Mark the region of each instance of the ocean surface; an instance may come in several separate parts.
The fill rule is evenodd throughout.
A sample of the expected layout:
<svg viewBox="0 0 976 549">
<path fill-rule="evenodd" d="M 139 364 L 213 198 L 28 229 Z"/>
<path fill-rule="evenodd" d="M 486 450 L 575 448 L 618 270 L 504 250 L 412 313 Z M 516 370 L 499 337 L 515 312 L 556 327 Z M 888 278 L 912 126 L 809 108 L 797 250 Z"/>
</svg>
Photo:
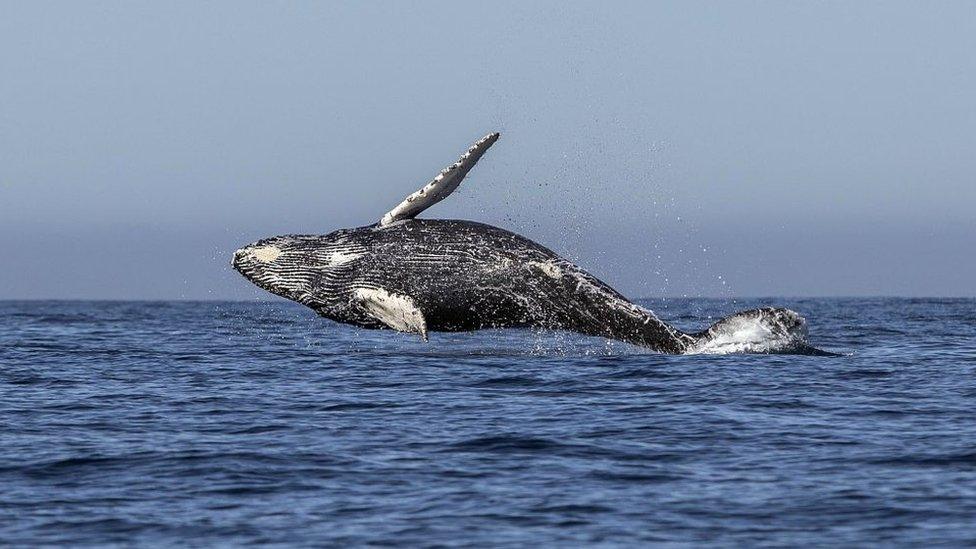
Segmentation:
<svg viewBox="0 0 976 549">
<path fill-rule="evenodd" d="M 641 303 L 684 328 L 700 327 L 720 316 L 757 305 L 789 306 L 808 318 L 811 344 L 842 354 L 830 357 L 775 355 L 661 356 L 631 346 L 559 332 L 499 331 L 432 335 L 428 344 L 413 336 L 339 326 L 289 302 L 0 302 L 0 545 L 233 545 L 247 543 L 298 545 L 633 545 L 655 543 L 686 545 L 976 545 L 976 301 L 961 299 L 774 299 L 757 300 L 646 300 Z"/>
</svg>

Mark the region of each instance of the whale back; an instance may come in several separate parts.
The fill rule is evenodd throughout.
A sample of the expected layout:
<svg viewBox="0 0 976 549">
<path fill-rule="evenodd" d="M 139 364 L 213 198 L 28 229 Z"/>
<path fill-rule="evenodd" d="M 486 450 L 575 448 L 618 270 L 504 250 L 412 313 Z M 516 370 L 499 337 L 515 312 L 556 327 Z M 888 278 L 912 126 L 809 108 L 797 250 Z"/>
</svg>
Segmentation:
<svg viewBox="0 0 976 549">
<path fill-rule="evenodd" d="M 469 221 L 411 219 L 383 227 L 375 226 L 356 229 L 346 235 L 367 251 L 357 263 L 346 284 L 350 292 L 381 289 L 395 295 L 409 296 L 426 320 L 426 328 L 438 331 L 455 331 L 526 326 L 570 330 L 590 335 L 613 338 L 668 352 L 679 352 L 689 344 L 688 336 L 662 322 L 650 311 L 635 304 L 605 283 L 551 250 L 527 238 L 494 226 Z"/>
</svg>

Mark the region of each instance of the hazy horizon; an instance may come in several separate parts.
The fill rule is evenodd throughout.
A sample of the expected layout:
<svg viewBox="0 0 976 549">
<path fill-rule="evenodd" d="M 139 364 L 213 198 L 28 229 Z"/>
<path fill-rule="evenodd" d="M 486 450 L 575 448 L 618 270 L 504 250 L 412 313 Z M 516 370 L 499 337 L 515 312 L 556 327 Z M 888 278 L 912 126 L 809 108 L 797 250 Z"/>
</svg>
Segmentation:
<svg viewBox="0 0 976 549">
<path fill-rule="evenodd" d="M 686 296 L 639 296 L 633 295 L 628 298 L 638 301 L 668 300 L 748 301 L 772 299 L 797 300 L 870 300 L 874 299 L 889 300 L 951 300 L 974 301 L 976 297 L 968 296 L 899 296 L 895 295 L 827 296 L 816 296 L 762 295 L 752 296 L 740 295 Z M 116 303 L 251 303 L 263 302 L 288 304 L 301 309 L 305 305 L 271 294 L 243 298 L 115 298 L 1 298 L 0 302 L 93 302 Z"/>
<path fill-rule="evenodd" d="M 233 249 L 260 238 L 284 233 L 319 233 L 370 224 L 491 130 L 503 134 L 454 195 L 421 216 L 470 219 L 511 229 L 559 252 L 630 297 L 853 296 L 976 297 L 976 108 L 976 12 L 970 3 L 686 3 L 587 5 L 496 3 L 485 5 L 368 3 L 299 5 L 230 2 L 153 4 L 5 3 L 0 26 L 0 229 L 3 239 L 0 299 L 249 300 L 268 297 L 228 266 Z"/>
</svg>

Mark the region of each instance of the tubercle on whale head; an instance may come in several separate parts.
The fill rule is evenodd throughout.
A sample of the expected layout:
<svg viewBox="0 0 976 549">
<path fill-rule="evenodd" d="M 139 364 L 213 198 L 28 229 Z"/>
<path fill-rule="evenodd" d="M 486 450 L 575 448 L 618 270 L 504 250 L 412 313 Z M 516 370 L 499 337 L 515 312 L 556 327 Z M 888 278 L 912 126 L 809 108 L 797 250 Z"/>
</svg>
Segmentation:
<svg viewBox="0 0 976 549">
<path fill-rule="evenodd" d="M 304 285 L 296 276 L 288 276 L 290 270 L 287 265 L 290 261 L 286 254 L 290 252 L 290 247 L 283 238 L 277 238 L 264 239 L 242 247 L 234 252 L 231 263 L 232 267 L 248 280 L 265 290 L 277 295 L 290 299 L 294 299 L 299 296 Z"/>
<path fill-rule="evenodd" d="M 341 267 L 354 263 L 364 252 L 361 247 L 348 243 L 344 237 L 346 231 L 337 231 L 328 235 L 285 235 L 263 239 L 242 247 L 234 252 L 230 266 L 254 284 L 272 293 L 310 306 L 320 301 L 317 297 L 330 297 L 313 295 L 313 287 L 329 287 L 328 279 L 338 280 L 342 276 Z"/>
</svg>

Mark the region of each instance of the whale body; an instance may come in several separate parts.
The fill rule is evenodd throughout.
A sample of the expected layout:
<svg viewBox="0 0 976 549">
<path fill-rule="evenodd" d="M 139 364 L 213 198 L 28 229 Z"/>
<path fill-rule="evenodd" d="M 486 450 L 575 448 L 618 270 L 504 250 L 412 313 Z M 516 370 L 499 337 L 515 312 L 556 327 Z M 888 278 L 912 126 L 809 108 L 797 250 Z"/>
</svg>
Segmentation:
<svg viewBox="0 0 976 549">
<path fill-rule="evenodd" d="M 302 304 L 330 320 L 370 329 L 391 329 L 419 334 L 426 341 L 429 332 L 525 327 L 565 330 L 622 341 L 665 353 L 752 352 L 807 352 L 805 319 L 792 310 L 781 308 L 751 309 L 728 317 L 697 333 L 688 333 L 673 327 L 573 263 L 541 245 L 512 232 L 486 224 L 461 220 L 417 219 L 416 215 L 451 193 L 499 134 L 489 134 L 426 186 L 410 196 L 373 225 L 339 230 L 326 235 L 283 235 L 260 240 L 236 251 L 231 265 L 245 277 L 267 291 Z"/>
</svg>

